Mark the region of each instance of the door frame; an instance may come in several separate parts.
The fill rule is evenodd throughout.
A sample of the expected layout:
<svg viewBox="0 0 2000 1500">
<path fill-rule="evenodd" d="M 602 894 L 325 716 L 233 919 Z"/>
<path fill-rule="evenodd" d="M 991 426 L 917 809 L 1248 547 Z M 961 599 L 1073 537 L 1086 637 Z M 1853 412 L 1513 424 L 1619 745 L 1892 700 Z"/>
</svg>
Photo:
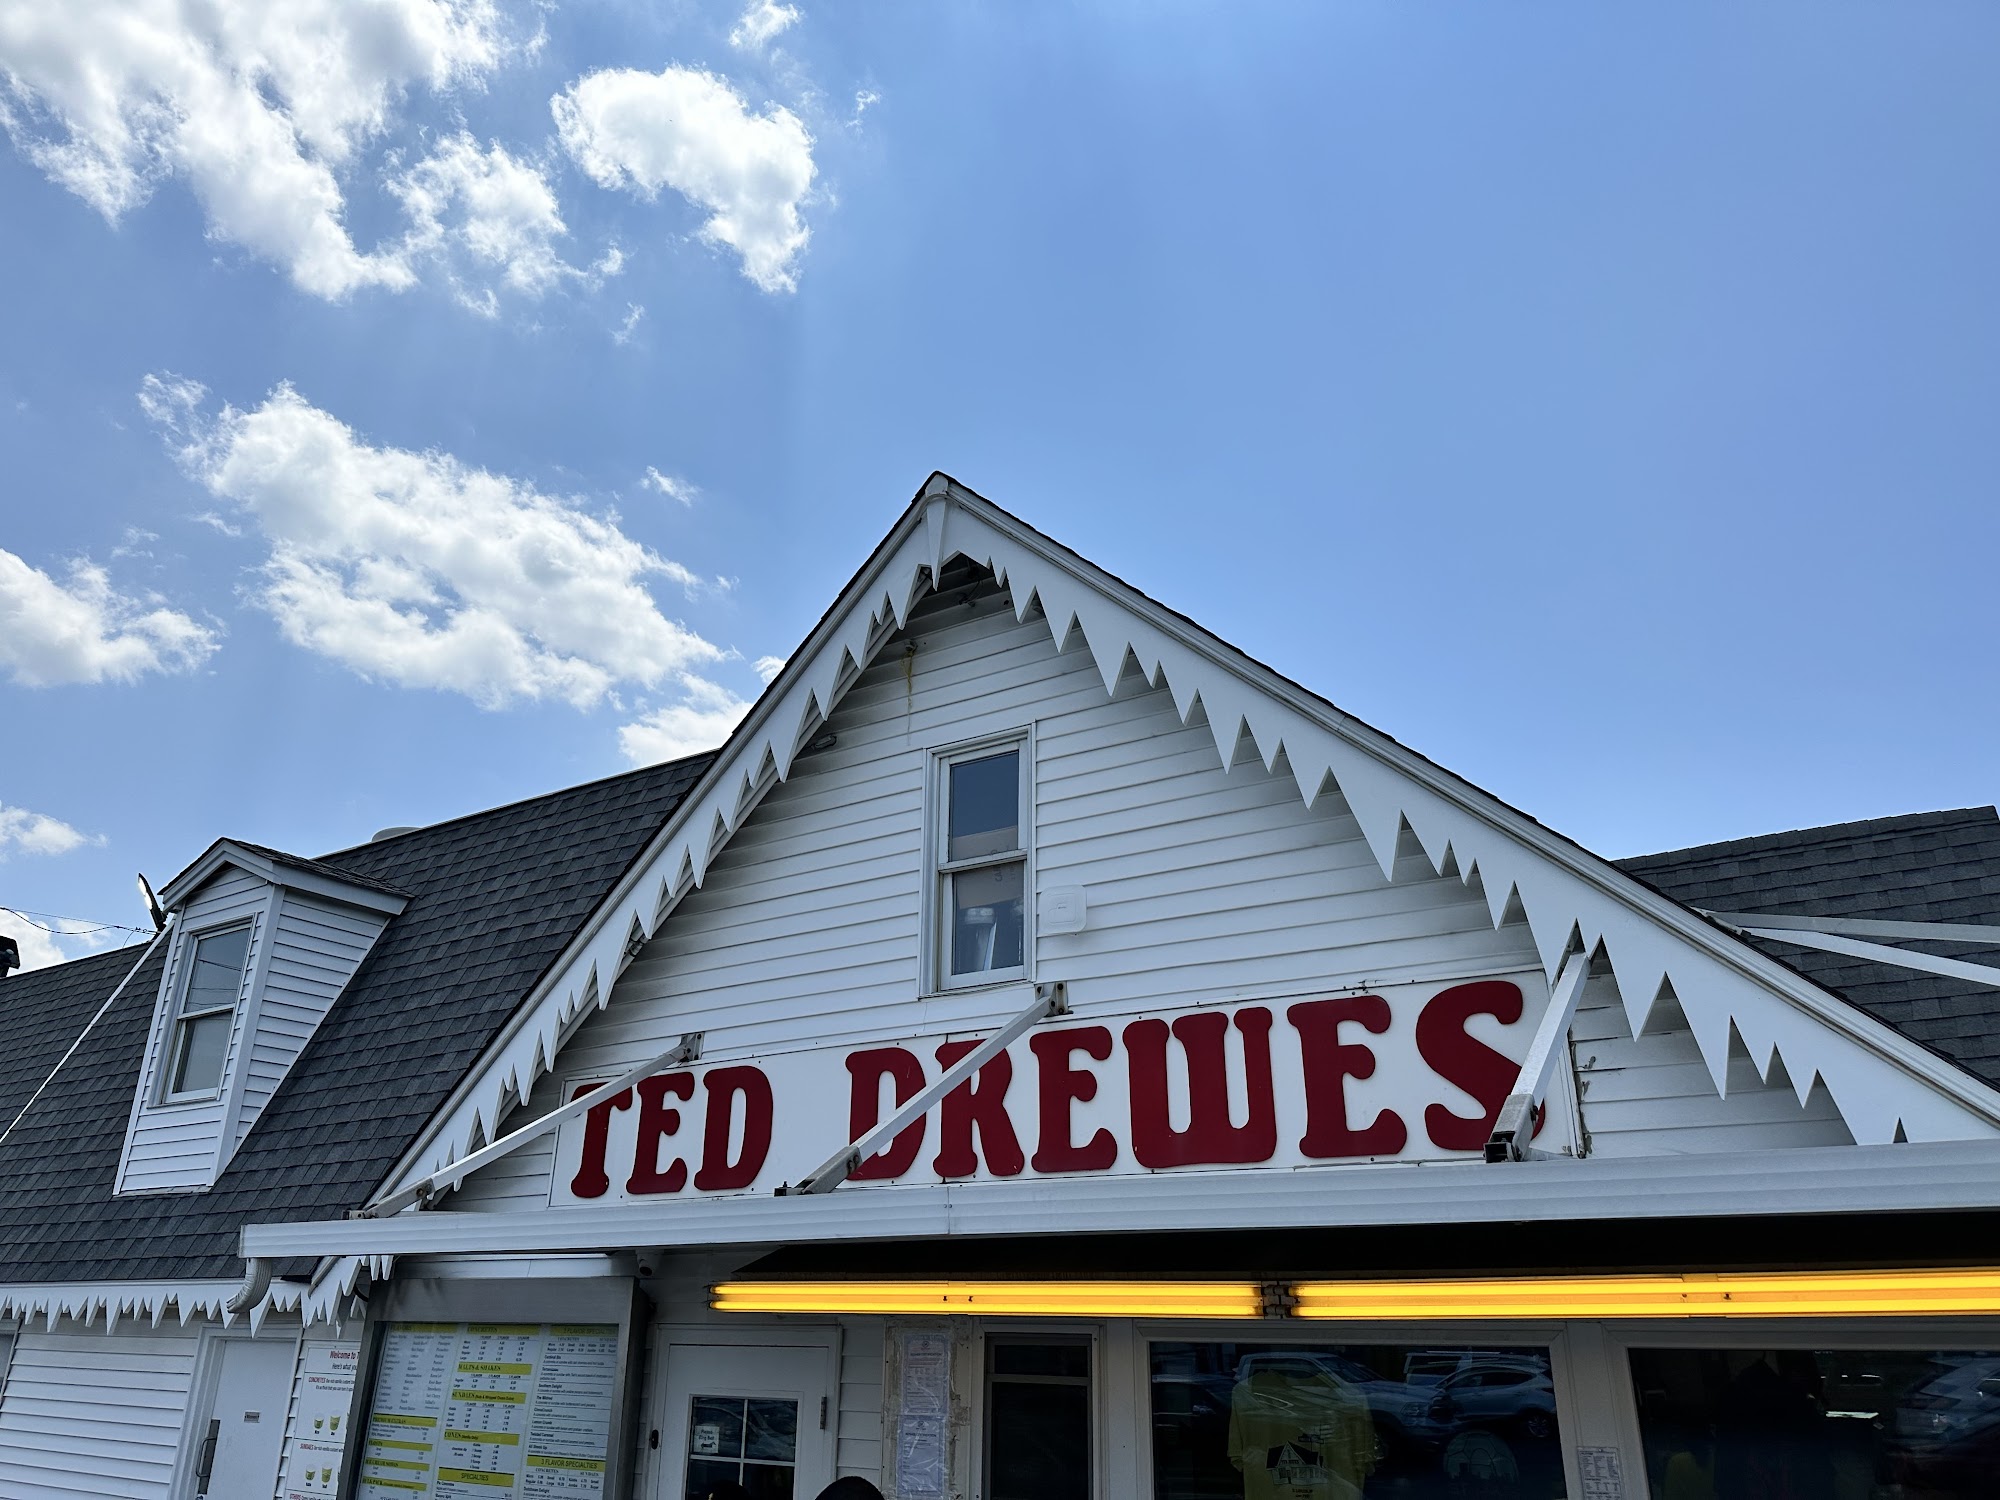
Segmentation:
<svg viewBox="0 0 2000 1500">
<path fill-rule="evenodd" d="M 267 1331 L 253 1332 L 247 1328 L 210 1325 L 200 1329 L 170 1493 L 177 1500 L 193 1500 L 196 1456 L 219 1389 L 225 1349 L 232 1344 L 262 1343 L 268 1346 L 288 1341 L 291 1347 L 291 1367 L 279 1417 L 278 1463 L 273 1475 L 273 1494 L 283 1474 L 304 1329 L 295 1326 L 275 1333 Z"/>
<path fill-rule="evenodd" d="M 828 1443 L 831 1455 L 831 1478 L 838 1476 L 840 1370 L 842 1343 L 839 1323 L 737 1327 L 705 1323 L 661 1323 L 653 1325 L 646 1414 L 647 1435 L 659 1434 L 658 1448 L 649 1440 L 644 1450 L 644 1470 L 634 1491 L 634 1500 L 677 1500 L 678 1493 L 662 1489 L 667 1468 L 672 1464 L 679 1477 L 681 1456 L 667 1452 L 669 1357 L 674 1345 L 706 1345 L 725 1348 L 805 1348 L 818 1350 L 825 1356 Z"/>
</svg>

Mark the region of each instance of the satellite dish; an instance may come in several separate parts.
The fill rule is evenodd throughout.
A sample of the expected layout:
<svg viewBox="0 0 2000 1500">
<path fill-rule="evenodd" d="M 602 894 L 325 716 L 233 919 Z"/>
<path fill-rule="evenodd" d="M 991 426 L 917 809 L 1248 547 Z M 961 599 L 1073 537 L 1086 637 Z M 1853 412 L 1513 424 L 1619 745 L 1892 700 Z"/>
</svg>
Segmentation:
<svg viewBox="0 0 2000 1500">
<path fill-rule="evenodd" d="M 162 930 L 166 924 L 167 918 L 150 884 L 141 872 L 136 877 L 137 887 L 156 932 Z"/>
</svg>

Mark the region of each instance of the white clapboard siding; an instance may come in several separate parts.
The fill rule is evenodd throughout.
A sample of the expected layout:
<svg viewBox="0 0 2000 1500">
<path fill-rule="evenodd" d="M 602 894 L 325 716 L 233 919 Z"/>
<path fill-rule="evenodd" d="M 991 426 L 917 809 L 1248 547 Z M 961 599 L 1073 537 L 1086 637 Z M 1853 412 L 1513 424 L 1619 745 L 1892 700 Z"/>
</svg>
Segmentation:
<svg viewBox="0 0 2000 1500">
<path fill-rule="evenodd" d="M 19 1333 L 0 1405 L 0 1495 L 12 1500 L 81 1496 L 149 1500 L 168 1497 L 185 1420 L 198 1340 L 195 1331 L 159 1330 L 122 1326 L 108 1336 L 101 1325 L 83 1329 L 65 1320 L 53 1332 L 28 1329 Z"/>
<path fill-rule="evenodd" d="M 1039 618 L 1018 623 L 1008 602 L 991 590 L 973 602 L 926 603 L 849 691 L 830 720 L 836 743 L 798 759 L 619 980 L 608 1008 L 587 1016 L 529 1102 L 532 1115 L 554 1106 L 560 1078 L 621 1072 L 695 1029 L 731 1054 L 813 1045 L 843 1047 L 990 1025 L 1019 1003 L 1014 991 L 926 996 L 919 989 L 925 786 L 931 750 L 987 736 L 1033 728 L 1035 888 L 1081 886 L 1087 893 L 1086 931 L 1037 938 L 1035 978 L 1067 981 L 1077 1010 L 1155 1001 L 1162 1008 L 1540 967 L 1525 925 L 1494 926 L 1482 891 L 1430 868 L 1413 841 L 1386 882 L 1345 802 L 1330 789 L 1306 810 L 1284 760 L 1269 770 L 1251 753 L 1225 772 L 1206 723 L 1183 724 L 1170 696 L 1129 671 L 1112 694 L 1080 645 L 1059 654 Z M 1801 1121 L 1717 1096 L 1705 1073 L 1670 1067 L 1697 1058 L 1689 1038 L 1647 1036 L 1637 1050 L 1657 1053 L 1668 1093 L 1630 1108 L 1605 1098 L 1609 1136 L 1645 1147 L 1649 1118 L 1656 1150 L 1721 1149 L 1798 1141 Z M 547 1138 L 474 1176 L 455 1201 L 460 1209 L 529 1209 L 546 1204 L 552 1144 Z M 1823 1131 L 1816 1104 L 1805 1135 Z"/>
<path fill-rule="evenodd" d="M 261 987 L 255 1005 L 255 1032 L 247 1057 L 239 1100 L 234 1110 L 231 1152 L 238 1146 L 384 928 L 387 919 L 382 913 L 354 908 L 286 888 L 281 894 L 271 926 L 269 962 L 263 966 Z"/>
<path fill-rule="evenodd" d="M 270 884 L 239 868 L 227 867 L 197 892 L 183 908 L 155 1004 L 154 1019 L 118 1181 L 119 1192 L 186 1191 L 209 1187 L 239 1145 L 386 924 L 386 915 Z M 242 920 L 252 923 L 251 945 L 220 1097 L 200 1104 L 155 1104 L 183 971 L 194 940 L 207 931 Z"/>
<path fill-rule="evenodd" d="M 1768 1084 L 1738 1042 L 1732 1047 L 1726 1097 L 1719 1097 L 1693 1036 L 1670 1003 L 1656 1007 L 1654 1019 L 1639 1039 L 1631 1037 L 1620 1001 L 1592 985 L 1570 1028 L 1583 1118 L 1592 1155 L 1623 1157 L 1801 1146 L 1852 1144 L 1853 1138 L 1824 1086 L 1815 1086 L 1803 1106 L 1780 1070 Z"/>
<path fill-rule="evenodd" d="M 836 1463 L 839 1475 L 856 1475 L 880 1486 L 883 1466 L 883 1439 L 885 1324 L 880 1318 L 844 1318 L 840 1350 Z"/>
</svg>

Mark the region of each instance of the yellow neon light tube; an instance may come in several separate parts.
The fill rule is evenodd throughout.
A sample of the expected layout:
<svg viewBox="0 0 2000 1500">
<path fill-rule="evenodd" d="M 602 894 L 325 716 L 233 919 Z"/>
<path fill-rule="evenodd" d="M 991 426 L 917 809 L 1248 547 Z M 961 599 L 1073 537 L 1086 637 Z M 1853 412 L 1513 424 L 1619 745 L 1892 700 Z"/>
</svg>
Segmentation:
<svg viewBox="0 0 2000 1500">
<path fill-rule="evenodd" d="M 724 1282 L 712 1288 L 711 1307 L 726 1312 L 788 1312 L 1016 1316 L 1070 1316 L 1222 1318 L 1257 1318 L 1262 1306 L 1258 1283 L 1147 1281 L 828 1281 L 766 1282 Z"/>
<path fill-rule="evenodd" d="M 727 1281 L 712 1288 L 711 1307 L 726 1312 L 1258 1319 L 1284 1309 L 1299 1319 L 1365 1321 L 1621 1318 L 1775 1318 L 1805 1316 L 2000 1315 L 2000 1268 L 1793 1272 L 1295 1282 L 1291 1283 L 1151 1281 Z"/>
<path fill-rule="evenodd" d="M 1362 1320 L 1539 1318 L 1614 1318 L 1964 1315 L 2000 1313 L 2000 1268 L 1920 1269 L 1855 1272 L 1772 1272 L 1707 1274 L 1494 1278 L 1423 1281 L 1298 1282 L 1294 1288 L 1298 1318 Z"/>
</svg>

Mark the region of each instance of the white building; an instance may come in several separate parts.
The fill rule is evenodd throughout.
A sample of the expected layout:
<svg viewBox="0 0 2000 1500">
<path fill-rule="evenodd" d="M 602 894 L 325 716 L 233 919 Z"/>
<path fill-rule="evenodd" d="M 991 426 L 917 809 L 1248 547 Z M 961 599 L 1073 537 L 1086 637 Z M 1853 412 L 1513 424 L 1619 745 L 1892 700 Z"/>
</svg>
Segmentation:
<svg viewBox="0 0 2000 1500">
<path fill-rule="evenodd" d="M 1351 1496 L 1953 1497 L 1991 1494 L 2000 1430 L 2000 968 L 2000 823 L 1990 808 L 1779 835 L 1612 865 L 1358 722 L 939 475 L 928 484 L 721 751 L 308 859 L 223 839 L 162 891 L 173 920 L 143 957 L 111 953 L 0 983 L 18 1043 L 0 1058 L 1 1496 L 701 1497 L 719 1479 L 802 1500 L 844 1473 L 908 1500 L 1344 1500 Z"/>
</svg>

